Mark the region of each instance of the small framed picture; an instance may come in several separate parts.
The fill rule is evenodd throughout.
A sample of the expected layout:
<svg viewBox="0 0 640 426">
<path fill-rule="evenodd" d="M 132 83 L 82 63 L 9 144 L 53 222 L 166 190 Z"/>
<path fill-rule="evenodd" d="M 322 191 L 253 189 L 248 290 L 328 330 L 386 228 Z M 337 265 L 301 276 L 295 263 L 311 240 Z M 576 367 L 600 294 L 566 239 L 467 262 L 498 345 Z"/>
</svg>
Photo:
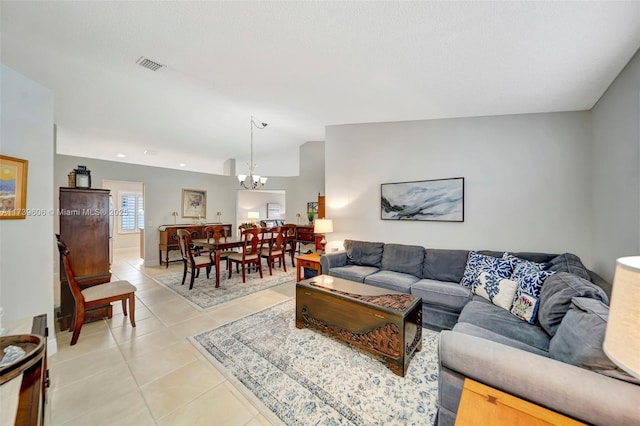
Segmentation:
<svg viewBox="0 0 640 426">
<path fill-rule="evenodd" d="M 205 190 L 182 189 L 182 218 L 206 218 L 206 201 L 207 191 Z"/>
<path fill-rule="evenodd" d="M 0 155 L 0 219 L 25 219 L 27 207 L 26 203 L 27 195 L 27 178 L 28 160 L 21 159 Z"/>
</svg>

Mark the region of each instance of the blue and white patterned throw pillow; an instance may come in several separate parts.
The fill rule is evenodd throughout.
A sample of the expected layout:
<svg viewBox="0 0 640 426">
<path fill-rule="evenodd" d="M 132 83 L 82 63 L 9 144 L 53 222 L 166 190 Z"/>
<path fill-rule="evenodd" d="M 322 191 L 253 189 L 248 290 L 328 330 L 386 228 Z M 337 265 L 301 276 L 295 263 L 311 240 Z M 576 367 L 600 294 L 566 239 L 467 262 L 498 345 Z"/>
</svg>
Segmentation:
<svg viewBox="0 0 640 426">
<path fill-rule="evenodd" d="M 538 298 L 541 288 L 546 278 L 555 273 L 552 271 L 544 271 L 546 264 L 543 264 L 527 261 L 520 259 L 513 271 L 510 277 L 510 279 L 518 283 L 518 288 L 515 294 L 513 302 L 515 303 L 519 296 L 525 294 Z"/>
<path fill-rule="evenodd" d="M 514 262 L 512 259 L 504 259 L 480 254 L 474 251 L 470 251 L 468 257 L 465 271 L 460 284 L 467 287 L 472 287 L 475 280 L 479 272 L 488 272 L 498 276 L 501 278 L 509 278 L 513 270 Z"/>
<path fill-rule="evenodd" d="M 539 298 L 525 294 L 521 294 L 515 301 L 512 306 L 510 312 L 517 317 L 531 324 L 535 322 L 537 312 L 539 304 Z"/>
<path fill-rule="evenodd" d="M 490 301 L 494 304 L 506 310 L 510 310 L 512 306 L 513 300 L 518 284 L 514 281 L 486 272 L 479 272 L 473 285 L 473 292 L 478 295 Z"/>
</svg>

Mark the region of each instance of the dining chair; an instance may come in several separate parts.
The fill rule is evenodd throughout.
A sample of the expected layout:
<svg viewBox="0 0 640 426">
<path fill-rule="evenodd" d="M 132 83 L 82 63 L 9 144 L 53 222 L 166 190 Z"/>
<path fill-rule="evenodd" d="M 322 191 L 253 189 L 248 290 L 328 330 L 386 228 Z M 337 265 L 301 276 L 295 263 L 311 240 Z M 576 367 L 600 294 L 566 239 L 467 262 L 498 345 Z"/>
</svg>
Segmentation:
<svg viewBox="0 0 640 426">
<path fill-rule="evenodd" d="M 211 267 L 216 263 L 212 260 L 210 251 L 205 253 L 206 254 L 196 253 L 201 255 L 194 255 L 192 244 L 191 235 L 188 230 L 182 229 L 178 229 L 177 232 L 180 250 L 184 265 L 183 277 L 181 285 L 184 285 L 188 271 L 191 275 L 189 289 L 193 288 L 195 278 L 199 275 L 200 269 L 205 268 L 207 277 L 209 278 Z"/>
<path fill-rule="evenodd" d="M 260 274 L 260 278 L 263 278 L 263 274 L 261 264 L 261 251 L 262 245 L 261 230 L 256 228 L 251 228 L 242 230 L 242 236 L 243 246 L 241 252 L 232 252 L 227 256 L 228 264 L 228 278 L 231 278 L 232 274 L 232 264 L 240 265 L 242 269 L 242 282 L 246 283 L 246 268 L 255 264 Z"/>
<path fill-rule="evenodd" d="M 296 238 L 296 224 L 284 224 L 283 227 L 286 228 L 286 236 L 285 249 L 285 253 L 289 253 L 291 261 L 293 267 L 295 267 Z"/>
<path fill-rule="evenodd" d="M 132 327 L 136 327 L 135 318 L 135 295 L 136 287 L 127 281 L 123 280 L 100 284 L 81 289 L 75 277 L 69 258 L 70 252 L 64 242 L 58 240 L 57 245 L 63 261 L 65 271 L 71 292 L 75 301 L 75 308 L 70 329 L 73 333 L 70 345 L 74 345 L 78 342 L 79 335 L 85 319 L 85 313 L 88 309 L 118 301 L 122 302 L 123 315 L 127 316 L 127 299 L 129 306 L 129 318 Z"/>
<path fill-rule="evenodd" d="M 227 230 L 224 226 L 220 225 L 211 225 L 204 228 L 204 236 L 207 240 L 207 242 L 216 242 L 222 239 L 226 239 L 230 235 L 227 235 Z M 220 256 L 221 262 L 224 258 L 225 262 L 230 253 L 234 251 L 233 249 L 220 250 Z M 213 259 L 214 254 L 213 250 L 210 250 L 212 258 Z"/>
<path fill-rule="evenodd" d="M 283 227 L 274 227 L 264 232 L 263 237 L 263 246 L 261 250 L 261 257 L 267 259 L 269 270 L 269 274 L 272 275 L 272 269 L 276 259 L 278 259 L 280 265 L 286 273 L 285 248 L 287 240 L 287 229 Z M 265 247 L 265 242 L 268 246 Z"/>
</svg>

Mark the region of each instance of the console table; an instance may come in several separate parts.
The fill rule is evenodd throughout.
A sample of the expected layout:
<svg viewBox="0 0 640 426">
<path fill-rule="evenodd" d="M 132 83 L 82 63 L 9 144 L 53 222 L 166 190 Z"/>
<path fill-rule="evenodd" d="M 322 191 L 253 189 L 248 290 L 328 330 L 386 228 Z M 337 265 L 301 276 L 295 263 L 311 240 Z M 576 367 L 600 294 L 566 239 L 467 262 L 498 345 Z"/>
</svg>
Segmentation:
<svg viewBox="0 0 640 426">
<path fill-rule="evenodd" d="M 168 266 L 171 261 L 177 261 L 182 259 L 169 260 L 169 251 L 174 250 L 179 250 L 179 245 L 177 231 L 179 229 L 187 229 L 191 235 L 192 239 L 196 239 L 205 238 L 204 232 L 204 228 L 208 226 L 212 226 L 216 225 L 225 227 L 225 236 L 232 236 L 232 224 L 208 223 L 206 224 L 192 225 L 188 224 L 168 225 L 163 225 L 159 227 L 160 236 L 159 239 L 159 264 Z M 164 260 L 163 257 L 163 251 L 164 253 Z"/>
<path fill-rule="evenodd" d="M 316 250 L 321 250 L 322 248 L 320 241 L 322 240 L 322 235 L 316 235 L 314 232 L 314 225 L 296 225 L 296 243 L 298 243 L 298 247 L 300 247 L 300 243 L 303 244 L 314 244 Z"/>
</svg>

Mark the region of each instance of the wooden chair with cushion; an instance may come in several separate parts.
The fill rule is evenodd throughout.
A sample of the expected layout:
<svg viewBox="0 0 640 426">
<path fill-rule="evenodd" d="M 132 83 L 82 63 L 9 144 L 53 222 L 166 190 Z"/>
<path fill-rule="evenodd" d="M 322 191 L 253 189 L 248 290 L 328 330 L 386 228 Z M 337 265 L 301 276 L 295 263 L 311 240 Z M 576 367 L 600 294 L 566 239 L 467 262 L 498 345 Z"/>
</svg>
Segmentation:
<svg viewBox="0 0 640 426">
<path fill-rule="evenodd" d="M 272 269 L 276 259 L 279 261 L 279 265 L 286 271 L 285 252 L 287 241 L 287 229 L 284 227 L 276 227 L 266 231 L 263 237 L 263 247 L 261 250 L 261 257 L 267 259 L 270 275 L 272 275 Z M 264 246 L 264 242 L 267 242 L 267 247 Z"/>
<path fill-rule="evenodd" d="M 232 264 L 240 265 L 242 269 L 242 282 L 246 283 L 246 268 L 255 265 L 260 273 L 260 278 L 263 278 L 263 274 L 261 264 L 261 253 L 262 239 L 260 238 L 262 230 L 255 228 L 250 229 L 244 229 L 242 232 L 243 247 L 241 252 L 231 252 L 227 258 L 228 260 L 228 277 L 231 278 L 232 274 Z"/>
<path fill-rule="evenodd" d="M 122 301 L 122 307 L 124 315 L 127 316 L 127 309 L 126 302 L 129 301 L 129 316 L 132 327 L 136 327 L 135 320 L 135 295 L 136 287 L 127 281 L 118 281 L 101 284 L 81 289 L 75 278 L 69 258 L 70 252 L 63 241 L 57 241 L 58 248 L 63 260 L 64 267 L 72 294 L 75 301 L 75 309 L 70 330 L 73 331 L 71 345 L 76 345 L 80 332 L 85 319 L 85 311 L 90 308 L 117 301 Z"/>
<path fill-rule="evenodd" d="M 195 278 L 200 275 L 199 274 L 200 269 L 205 268 L 206 270 L 207 278 L 209 278 L 211 267 L 216 263 L 212 260 L 210 252 L 200 255 L 194 255 L 190 232 L 184 229 L 178 229 L 177 232 L 180 250 L 184 265 L 182 285 L 184 285 L 188 271 L 191 274 L 189 290 L 193 288 Z"/>
<path fill-rule="evenodd" d="M 291 261 L 293 267 L 295 267 L 296 238 L 296 224 L 285 224 L 281 226 L 286 229 L 285 253 L 289 253 Z"/>
</svg>

